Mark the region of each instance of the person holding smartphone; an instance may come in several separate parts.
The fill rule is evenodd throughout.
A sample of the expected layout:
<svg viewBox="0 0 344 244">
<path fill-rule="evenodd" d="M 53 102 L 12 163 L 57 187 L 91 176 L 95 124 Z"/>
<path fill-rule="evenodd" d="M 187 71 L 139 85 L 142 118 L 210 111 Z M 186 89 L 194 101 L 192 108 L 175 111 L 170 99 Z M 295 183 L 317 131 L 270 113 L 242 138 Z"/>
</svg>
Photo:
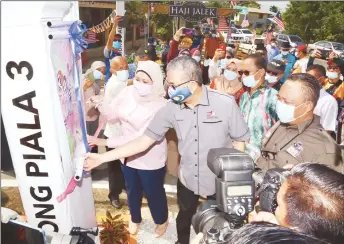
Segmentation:
<svg viewBox="0 0 344 244">
<path fill-rule="evenodd" d="M 116 29 L 117 27 L 119 22 L 121 21 L 122 17 L 116 15 L 113 19 L 113 25 L 107 41 L 106 47 L 104 49 L 104 53 L 106 68 L 106 74 L 104 82 L 106 84 L 111 77 L 110 66 L 110 60 L 117 56 L 121 56 L 121 53 L 118 51 L 121 47 L 122 37 L 120 34 L 116 34 Z"/>
<path fill-rule="evenodd" d="M 181 27 L 175 34 L 170 44 L 170 46 L 167 57 L 167 64 L 172 60 L 177 57 L 178 57 L 181 52 L 181 51 L 186 50 L 190 51 L 193 41 L 192 40 L 189 36 L 186 35 L 192 35 L 192 29 L 184 28 L 186 27 Z"/>
</svg>

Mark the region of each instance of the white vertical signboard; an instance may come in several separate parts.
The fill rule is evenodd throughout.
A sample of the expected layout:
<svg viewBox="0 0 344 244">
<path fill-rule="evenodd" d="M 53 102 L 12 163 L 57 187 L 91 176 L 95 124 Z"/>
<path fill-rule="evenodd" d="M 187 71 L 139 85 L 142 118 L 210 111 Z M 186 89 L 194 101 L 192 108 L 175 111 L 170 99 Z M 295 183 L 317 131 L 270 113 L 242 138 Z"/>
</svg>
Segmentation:
<svg viewBox="0 0 344 244">
<path fill-rule="evenodd" d="M 82 147 L 82 140 L 78 110 L 76 109 L 75 82 L 72 73 L 72 68 L 75 64 L 68 33 L 70 22 L 61 25 L 63 17 L 68 14 L 72 6 L 72 2 L 13 2 L 2 2 L 1 14 L 2 22 L 1 83 L 1 110 L 12 158 L 21 196 L 28 222 L 45 230 L 69 234 L 72 227 L 77 226 L 85 228 L 90 228 L 96 226 L 94 203 L 92 191 L 91 178 L 84 178 L 70 195 L 59 204 L 56 199 L 66 188 L 70 180 L 75 174 L 77 158 L 82 156 L 86 149 L 77 150 Z M 61 28 L 48 28 L 48 21 L 54 25 L 60 22 Z M 47 37 L 51 34 L 56 38 L 51 40 Z M 69 16 L 69 20 L 77 21 L 73 17 Z"/>
<path fill-rule="evenodd" d="M 122 40 L 120 52 L 123 55 L 121 56 L 125 56 L 125 30 L 127 29 L 118 26 L 116 32 L 116 34 L 120 34 L 122 36 Z M 125 8 L 125 1 L 116 1 L 116 15 L 120 16 L 124 16 L 126 11 Z"/>
</svg>

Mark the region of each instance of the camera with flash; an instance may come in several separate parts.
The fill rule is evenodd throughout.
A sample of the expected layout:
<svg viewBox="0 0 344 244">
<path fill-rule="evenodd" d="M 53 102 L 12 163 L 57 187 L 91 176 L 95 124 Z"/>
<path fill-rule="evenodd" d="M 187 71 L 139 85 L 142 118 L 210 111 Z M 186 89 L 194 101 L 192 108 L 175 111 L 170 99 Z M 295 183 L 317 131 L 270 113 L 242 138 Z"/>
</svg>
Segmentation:
<svg viewBox="0 0 344 244">
<path fill-rule="evenodd" d="M 210 200 L 203 202 L 194 216 L 193 215 L 192 224 L 197 234 L 201 232 L 205 233 L 206 243 L 225 243 L 226 239 L 231 233 L 233 229 L 239 228 L 247 222 L 247 217 L 249 212 L 253 211 L 255 195 L 255 182 L 252 176 L 254 169 L 254 163 L 251 157 L 247 154 L 235 149 L 229 148 L 218 148 L 209 150 L 207 160 L 208 167 L 216 176 L 215 182 L 216 186 L 216 201 Z"/>
</svg>

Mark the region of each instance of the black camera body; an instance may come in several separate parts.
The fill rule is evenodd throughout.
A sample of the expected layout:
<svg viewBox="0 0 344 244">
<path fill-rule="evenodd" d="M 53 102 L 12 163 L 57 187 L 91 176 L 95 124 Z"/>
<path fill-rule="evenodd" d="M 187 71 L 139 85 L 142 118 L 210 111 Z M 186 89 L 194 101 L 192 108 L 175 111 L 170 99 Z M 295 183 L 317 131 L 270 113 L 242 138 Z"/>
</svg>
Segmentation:
<svg viewBox="0 0 344 244">
<path fill-rule="evenodd" d="M 261 171 L 257 171 L 252 175 L 256 183 L 256 190 L 257 188 L 256 196 L 259 201 L 260 212 L 262 211 L 274 213 L 277 207 L 277 194 L 282 184 L 285 180 L 287 176 L 287 170 L 280 168 L 273 168 L 265 172 L 265 173 Z"/>
<path fill-rule="evenodd" d="M 249 155 L 235 149 L 225 148 L 217 148 L 209 151 L 207 160 L 208 166 L 213 173 L 218 177 L 215 179 L 216 189 L 216 200 L 209 200 L 202 203 L 193 217 L 191 222 L 196 233 L 204 232 L 204 243 L 225 243 L 233 231 L 243 226 L 247 221 L 249 212 L 253 211 L 256 199 L 260 201 L 261 210 L 273 213 L 277 206 L 276 196 L 279 189 L 286 177 L 284 173 L 287 170 L 281 169 L 270 169 L 265 173 L 260 170 L 255 169 L 253 160 Z"/>
</svg>

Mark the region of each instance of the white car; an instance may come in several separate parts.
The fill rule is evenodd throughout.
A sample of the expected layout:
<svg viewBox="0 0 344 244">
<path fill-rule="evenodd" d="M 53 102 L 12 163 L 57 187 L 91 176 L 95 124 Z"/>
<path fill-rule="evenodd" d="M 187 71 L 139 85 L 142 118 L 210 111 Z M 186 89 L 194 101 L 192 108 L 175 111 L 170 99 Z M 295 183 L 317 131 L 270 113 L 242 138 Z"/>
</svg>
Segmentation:
<svg viewBox="0 0 344 244">
<path fill-rule="evenodd" d="M 230 38 L 226 35 L 228 35 L 228 32 L 224 32 L 222 33 L 225 39 L 226 41 L 227 39 L 227 43 L 229 43 L 233 41 L 250 42 L 251 42 L 253 35 L 253 34 L 250 30 L 246 29 L 239 29 L 232 27 L 231 30 L 232 33 Z"/>
<path fill-rule="evenodd" d="M 327 59 L 328 57 L 328 55 L 333 51 L 340 57 L 342 57 L 344 54 L 344 44 L 336 42 L 322 41 L 320 41 L 313 44 L 309 44 L 308 47 L 308 51 L 311 52 L 314 50 L 323 50 L 326 57 Z"/>
<path fill-rule="evenodd" d="M 250 43 L 240 43 L 239 47 L 239 51 L 243 52 L 242 53 L 250 55 L 250 54 L 254 54 L 256 51 L 257 45 L 261 44 L 265 44 L 264 43 L 265 38 L 263 37 L 256 37 L 254 41 L 254 44 Z"/>
</svg>

